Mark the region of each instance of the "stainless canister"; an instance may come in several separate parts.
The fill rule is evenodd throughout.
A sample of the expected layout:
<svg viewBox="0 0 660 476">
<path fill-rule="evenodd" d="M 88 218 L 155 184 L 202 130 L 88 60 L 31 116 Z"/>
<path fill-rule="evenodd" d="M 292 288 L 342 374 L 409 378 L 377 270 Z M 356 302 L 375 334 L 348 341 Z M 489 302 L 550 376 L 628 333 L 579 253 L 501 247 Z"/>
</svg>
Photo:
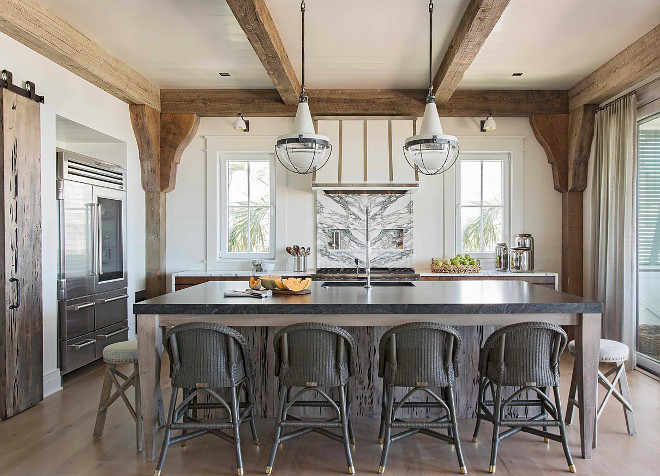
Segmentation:
<svg viewBox="0 0 660 476">
<path fill-rule="evenodd" d="M 307 256 L 296 256 L 292 259 L 294 259 L 293 271 L 296 272 L 306 272 L 307 270 Z"/>
<path fill-rule="evenodd" d="M 534 257 L 534 240 L 531 234 L 517 234 L 514 241 L 514 247 L 518 247 L 527 248 L 531 250 L 531 258 L 530 265 L 531 267 L 529 271 L 531 271 L 535 268 Z"/>
<path fill-rule="evenodd" d="M 532 262 L 532 251 L 530 248 L 522 247 L 514 247 L 510 249 L 509 270 L 512 272 L 529 272 L 533 271 Z"/>
<path fill-rule="evenodd" d="M 506 243 L 497 243 L 495 250 L 495 270 L 502 271 L 506 271 L 508 268 L 509 255 L 508 251 L 508 247 Z"/>
</svg>

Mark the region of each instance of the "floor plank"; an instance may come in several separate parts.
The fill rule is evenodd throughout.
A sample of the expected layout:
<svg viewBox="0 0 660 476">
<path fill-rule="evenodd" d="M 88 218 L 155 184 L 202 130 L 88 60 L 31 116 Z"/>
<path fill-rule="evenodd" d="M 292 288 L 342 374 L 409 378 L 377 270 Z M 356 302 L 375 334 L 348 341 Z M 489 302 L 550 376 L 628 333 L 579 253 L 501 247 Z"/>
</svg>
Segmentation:
<svg viewBox="0 0 660 476">
<path fill-rule="evenodd" d="M 43 403 L 7 421 L 0 422 L 0 475 L 152 475 L 156 463 L 147 463 L 142 454 L 136 452 L 133 421 L 122 403 L 113 404 L 108 411 L 104 437 L 101 441 L 92 441 L 92 435 L 104 369 L 97 363 L 66 378 L 64 390 L 45 399 Z M 623 410 L 614 399 L 610 402 L 599 423 L 599 445 L 591 461 L 579 459 L 579 429 L 577 423 L 569 427 L 569 442 L 579 473 L 607 476 L 658 474 L 660 463 L 660 382 L 640 372 L 631 372 L 629 378 L 638 431 L 638 437 L 627 436 Z M 283 476 L 307 474 L 320 475 L 347 474 L 342 446 L 318 435 L 307 435 L 302 438 L 284 443 L 278 453 L 273 474 Z M 560 443 L 547 444 L 531 435 L 518 434 L 501 443 L 497 465 L 497 475 L 568 475 Z M 450 446 L 425 436 L 416 436 L 392 444 L 387 467 L 387 475 L 418 476 L 441 474 L 458 474 L 456 455 Z M 168 453 L 163 475 L 235 475 L 232 446 L 210 435 L 188 442 L 186 448 L 172 447 Z M 378 467 L 381 447 L 377 444 L 378 420 L 358 419 L 355 425 L 357 444 L 353 450 L 357 474 L 375 474 Z M 470 474 L 487 474 L 490 448 L 491 425 L 485 423 L 478 444 L 471 443 L 474 419 L 462 419 L 459 424 L 464 454 Z M 265 419 L 258 422 L 262 446 L 252 445 L 248 426 L 243 427 L 243 457 L 246 474 L 263 474 L 269 454 L 274 420 Z M 562 363 L 562 398 L 565 406 L 572 363 L 567 355 Z M 162 383 L 169 385 L 166 359 L 164 360 Z M 169 398 L 169 386 L 164 391 L 166 403 Z"/>
</svg>

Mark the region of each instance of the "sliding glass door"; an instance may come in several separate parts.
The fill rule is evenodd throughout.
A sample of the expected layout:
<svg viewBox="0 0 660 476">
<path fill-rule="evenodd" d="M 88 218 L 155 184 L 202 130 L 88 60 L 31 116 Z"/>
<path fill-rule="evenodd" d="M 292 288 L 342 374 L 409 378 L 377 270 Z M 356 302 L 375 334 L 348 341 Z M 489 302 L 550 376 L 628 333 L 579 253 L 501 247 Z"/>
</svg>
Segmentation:
<svg viewBox="0 0 660 476">
<path fill-rule="evenodd" d="M 656 373 L 660 373 L 660 110 L 658 113 L 641 119 L 638 123 L 638 176 L 637 180 L 638 190 L 638 233 L 637 242 L 638 264 L 638 309 L 637 364 Z"/>
</svg>

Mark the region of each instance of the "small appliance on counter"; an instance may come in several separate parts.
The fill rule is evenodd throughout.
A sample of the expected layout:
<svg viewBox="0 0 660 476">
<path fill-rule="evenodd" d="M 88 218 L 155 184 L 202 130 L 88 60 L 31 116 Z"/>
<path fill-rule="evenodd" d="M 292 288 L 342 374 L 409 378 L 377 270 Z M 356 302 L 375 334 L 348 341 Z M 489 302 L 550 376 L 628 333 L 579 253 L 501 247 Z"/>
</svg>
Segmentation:
<svg viewBox="0 0 660 476">
<path fill-rule="evenodd" d="M 530 269 L 525 271 L 533 271 L 535 267 L 534 262 L 534 240 L 531 234 L 517 234 L 514 241 L 513 247 L 518 248 L 526 248 L 530 250 L 529 257 L 529 263 Z"/>
<path fill-rule="evenodd" d="M 263 260 L 259 259 L 253 259 L 252 262 L 252 272 L 255 273 L 259 273 L 264 272 L 263 265 Z"/>
<path fill-rule="evenodd" d="M 497 243 L 495 249 L 495 264 L 494 269 L 498 271 L 507 271 L 509 266 L 508 267 L 509 257 L 509 252 L 508 247 L 506 243 Z"/>
</svg>

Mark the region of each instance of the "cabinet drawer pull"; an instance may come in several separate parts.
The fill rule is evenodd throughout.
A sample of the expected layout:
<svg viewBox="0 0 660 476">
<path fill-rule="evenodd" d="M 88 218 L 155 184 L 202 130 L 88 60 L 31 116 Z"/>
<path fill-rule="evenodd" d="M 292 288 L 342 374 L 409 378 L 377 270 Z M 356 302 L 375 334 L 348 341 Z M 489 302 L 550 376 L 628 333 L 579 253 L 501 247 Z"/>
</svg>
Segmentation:
<svg viewBox="0 0 660 476">
<path fill-rule="evenodd" d="M 97 334 L 97 339 L 106 339 L 122 333 L 129 330 L 128 326 L 120 329 L 110 333 L 106 334 Z"/>
<path fill-rule="evenodd" d="M 127 295 L 123 295 L 105 299 L 101 299 L 97 301 L 101 304 L 103 304 L 119 300 L 123 299 L 127 299 L 129 296 L 126 294 Z"/>
<path fill-rule="evenodd" d="M 77 344 L 73 344 L 66 346 L 70 349 L 75 350 L 79 350 L 90 345 L 92 345 L 96 343 L 96 339 L 87 339 L 87 340 Z"/>
<path fill-rule="evenodd" d="M 85 302 L 83 303 L 66 306 L 66 310 L 69 311 L 78 311 L 78 310 L 93 306 L 95 305 L 95 302 Z"/>
</svg>

